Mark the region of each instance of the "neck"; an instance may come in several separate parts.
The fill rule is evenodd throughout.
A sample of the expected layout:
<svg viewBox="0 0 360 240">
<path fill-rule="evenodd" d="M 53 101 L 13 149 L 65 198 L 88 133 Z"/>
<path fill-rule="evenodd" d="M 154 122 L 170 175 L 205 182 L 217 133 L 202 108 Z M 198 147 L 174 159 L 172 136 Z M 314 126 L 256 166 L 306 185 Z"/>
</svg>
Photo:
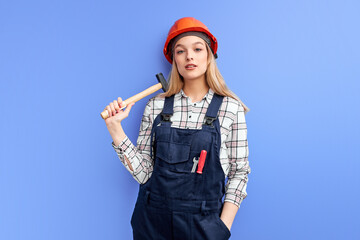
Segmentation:
<svg viewBox="0 0 360 240">
<path fill-rule="evenodd" d="M 199 101 L 205 96 L 209 89 L 209 87 L 206 82 L 205 77 L 205 75 L 204 74 L 201 78 L 194 80 L 195 79 L 188 80 L 184 79 L 184 83 L 183 90 L 186 95 L 190 98 L 192 102 L 197 102 Z"/>
</svg>

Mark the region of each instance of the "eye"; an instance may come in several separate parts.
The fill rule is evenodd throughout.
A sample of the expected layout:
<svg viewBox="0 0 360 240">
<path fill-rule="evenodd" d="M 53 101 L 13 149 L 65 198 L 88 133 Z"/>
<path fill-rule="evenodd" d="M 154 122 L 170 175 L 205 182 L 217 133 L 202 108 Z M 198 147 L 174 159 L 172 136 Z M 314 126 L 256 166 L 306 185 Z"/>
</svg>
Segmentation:
<svg viewBox="0 0 360 240">
<path fill-rule="evenodd" d="M 179 50 L 175 52 L 178 54 L 180 54 L 184 52 L 183 50 Z"/>
<path fill-rule="evenodd" d="M 194 50 L 198 52 L 201 51 L 203 50 L 200 48 L 197 48 Z"/>
</svg>

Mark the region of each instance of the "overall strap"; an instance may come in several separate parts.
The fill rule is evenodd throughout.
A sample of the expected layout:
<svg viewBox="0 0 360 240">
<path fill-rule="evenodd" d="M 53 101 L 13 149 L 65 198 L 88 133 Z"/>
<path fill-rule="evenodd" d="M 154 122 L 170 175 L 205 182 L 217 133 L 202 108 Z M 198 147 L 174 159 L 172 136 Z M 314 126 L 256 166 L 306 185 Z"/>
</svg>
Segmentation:
<svg viewBox="0 0 360 240">
<path fill-rule="evenodd" d="M 170 128 L 171 123 L 170 119 L 173 114 L 174 96 L 175 95 L 173 95 L 169 97 L 165 97 L 165 100 L 162 112 L 156 117 L 153 123 L 151 132 L 150 145 L 150 156 L 152 160 L 153 139 L 153 136 L 155 128 L 157 127 L 160 122 L 162 122 L 162 125 L 169 126 Z"/>
<path fill-rule="evenodd" d="M 220 107 L 222 103 L 224 97 L 214 93 L 212 100 L 210 104 L 206 113 L 204 125 L 213 127 L 213 123 L 217 118 L 217 114 Z"/>
<path fill-rule="evenodd" d="M 162 112 L 162 114 L 167 114 L 172 115 L 173 113 L 174 97 L 174 95 L 173 95 L 169 97 L 165 97 L 165 100 Z"/>
</svg>

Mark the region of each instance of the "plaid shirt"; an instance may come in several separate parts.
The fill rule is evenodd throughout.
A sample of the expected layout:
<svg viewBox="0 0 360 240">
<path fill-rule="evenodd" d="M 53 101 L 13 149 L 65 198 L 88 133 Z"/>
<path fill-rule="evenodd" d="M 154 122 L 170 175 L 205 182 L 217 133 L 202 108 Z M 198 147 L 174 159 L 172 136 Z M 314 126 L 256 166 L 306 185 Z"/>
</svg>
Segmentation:
<svg viewBox="0 0 360 240">
<path fill-rule="evenodd" d="M 218 112 L 218 117 L 220 125 L 221 138 L 220 159 L 223 171 L 228 180 L 226 183 L 225 201 L 233 203 L 239 207 L 242 201 L 247 195 L 246 190 L 250 169 L 248 161 L 248 153 L 247 130 L 244 109 L 240 102 L 230 97 L 224 97 L 223 101 Z M 150 157 L 150 135 L 153 122 L 157 115 L 161 113 L 164 103 L 164 98 L 157 95 L 149 100 L 144 111 L 137 141 L 137 147 L 135 147 L 127 136 L 117 147 L 112 141 L 112 145 L 121 161 L 137 182 L 144 184 L 151 177 L 154 162 Z M 174 113 L 171 119 L 172 123 L 172 127 L 187 129 L 201 129 L 207 109 L 211 101 L 214 93 L 211 87 L 208 92 L 201 101 L 193 103 L 189 97 L 182 90 L 174 96 Z M 131 165 L 129 168 L 128 161 Z"/>
</svg>

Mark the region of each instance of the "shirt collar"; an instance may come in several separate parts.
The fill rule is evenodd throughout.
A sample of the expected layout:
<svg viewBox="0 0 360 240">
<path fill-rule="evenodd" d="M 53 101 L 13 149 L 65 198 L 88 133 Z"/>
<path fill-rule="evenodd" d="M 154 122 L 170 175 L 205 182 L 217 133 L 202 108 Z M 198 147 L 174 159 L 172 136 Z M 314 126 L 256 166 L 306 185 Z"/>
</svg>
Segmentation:
<svg viewBox="0 0 360 240">
<path fill-rule="evenodd" d="M 214 93 L 214 92 L 210 87 L 208 91 L 204 96 L 203 99 L 207 99 L 205 100 L 210 104 L 211 101 L 213 97 Z M 175 100 L 180 100 L 182 98 L 188 98 L 188 97 L 184 92 L 182 88 L 179 92 L 174 96 Z"/>
</svg>

